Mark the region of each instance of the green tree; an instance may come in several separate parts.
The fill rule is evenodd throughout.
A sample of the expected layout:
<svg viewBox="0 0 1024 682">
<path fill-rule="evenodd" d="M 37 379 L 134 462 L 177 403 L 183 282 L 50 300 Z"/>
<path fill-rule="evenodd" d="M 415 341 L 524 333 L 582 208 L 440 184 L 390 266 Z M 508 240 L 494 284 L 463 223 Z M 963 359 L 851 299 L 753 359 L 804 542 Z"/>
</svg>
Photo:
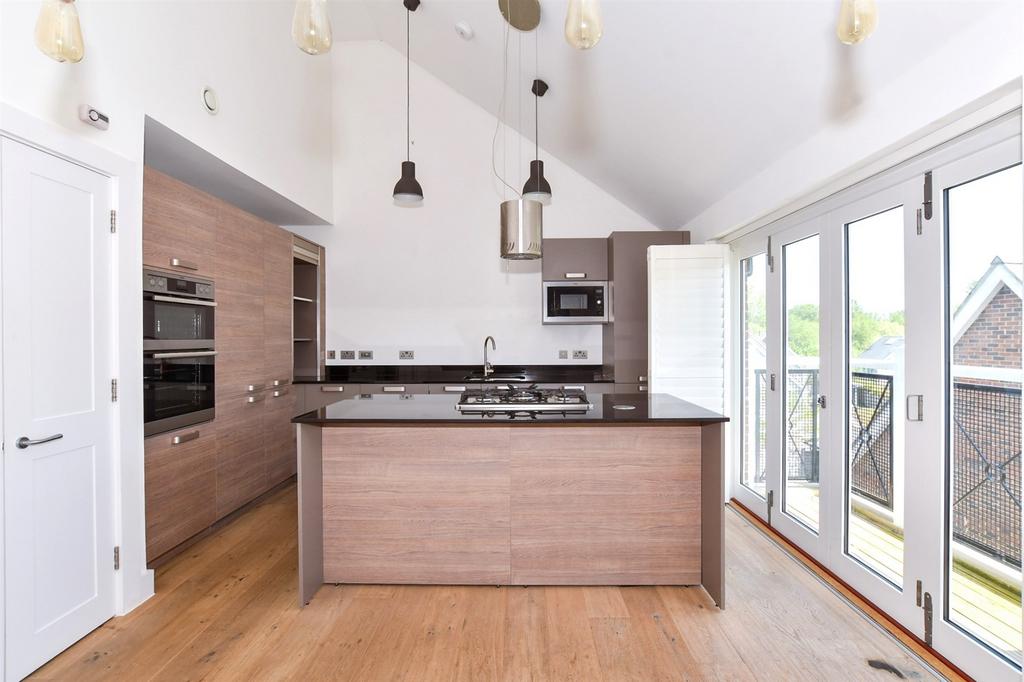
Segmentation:
<svg viewBox="0 0 1024 682">
<path fill-rule="evenodd" d="M 857 357 L 883 336 L 903 337 L 905 333 L 905 315 L 903 311 L 896 311 L 886 315 L 867 312 L 855 301 L 851 308 L 851 341 L 853 357 Z M 790 352 L 807 357 L 819 357 L 819 340 L 820 318 L 818 306 L 813 304 L 801 304 L 789 310 L 787 324 L 788 345 Z"/>
</svg>

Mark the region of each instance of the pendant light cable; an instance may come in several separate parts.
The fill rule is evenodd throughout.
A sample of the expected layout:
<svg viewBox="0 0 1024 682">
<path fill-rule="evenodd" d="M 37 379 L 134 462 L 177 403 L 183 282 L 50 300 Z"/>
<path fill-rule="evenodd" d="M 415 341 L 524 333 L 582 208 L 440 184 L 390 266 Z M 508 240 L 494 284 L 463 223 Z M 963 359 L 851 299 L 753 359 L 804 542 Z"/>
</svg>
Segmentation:
<svg viewBox="0 0 1024 682">
<path fill-rule="evenodd" d="M 496 144 L 499 131 L 502 125 L 505 112 L 507 89 L 507 66 L 510 30 L 510 23 L 506 22 L 503 54 L 502 89 L 495 129 L 492 139 L 492 171 L 495 177 L 507 188 L 513 192 L 516 196 L 521 197 L 520 191 L 510 185 L 497 170 L 496 159 Z M 507 157 L 507 153 L 503 145 L 503 158 Z M 508 9 L 511 13 L 511 4 Z"/>
<path fill-rule="evenodd" d="M 411 161 L 411 40 L 410 36 L 411 30 L 411 11 L 407 10 L 407 161 Z"/>
</svg>

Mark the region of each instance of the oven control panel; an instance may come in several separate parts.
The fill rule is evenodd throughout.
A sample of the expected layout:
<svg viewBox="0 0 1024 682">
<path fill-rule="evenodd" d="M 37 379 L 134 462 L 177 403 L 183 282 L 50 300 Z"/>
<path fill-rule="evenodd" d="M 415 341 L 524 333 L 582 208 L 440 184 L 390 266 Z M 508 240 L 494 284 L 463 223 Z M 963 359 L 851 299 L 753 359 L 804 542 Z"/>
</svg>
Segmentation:
<svg viewBox="0 0 1024 682">
<path fill-rule="evenodd" d="M 143 288 L 145 292 L 151 293 L 184 296 L 200 299 L 213 300 L 214 296 L 214 286 L 212 282 L 195 278 L 178 276 L 152 271 L 145 271 L 143 279 Z"/>
</svg>

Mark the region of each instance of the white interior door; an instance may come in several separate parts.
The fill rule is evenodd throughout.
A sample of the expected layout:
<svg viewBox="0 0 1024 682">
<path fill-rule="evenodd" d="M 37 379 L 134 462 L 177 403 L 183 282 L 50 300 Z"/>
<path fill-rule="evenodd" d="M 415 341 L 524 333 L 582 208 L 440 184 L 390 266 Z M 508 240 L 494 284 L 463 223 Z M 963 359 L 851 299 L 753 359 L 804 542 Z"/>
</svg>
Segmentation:
<svg viewBox="0 0 1024 682">
<path fill-rule="evenodd" d="M 108 178 L 48 154 L 4 138 L 0 143 L 2 234 L 4 523 L 4 575 L 6 678 L 20 679 L 114 615 L 112 406 L 110 392 L 112 358 L 110 233 L 111 184 Z"/>
</svg>

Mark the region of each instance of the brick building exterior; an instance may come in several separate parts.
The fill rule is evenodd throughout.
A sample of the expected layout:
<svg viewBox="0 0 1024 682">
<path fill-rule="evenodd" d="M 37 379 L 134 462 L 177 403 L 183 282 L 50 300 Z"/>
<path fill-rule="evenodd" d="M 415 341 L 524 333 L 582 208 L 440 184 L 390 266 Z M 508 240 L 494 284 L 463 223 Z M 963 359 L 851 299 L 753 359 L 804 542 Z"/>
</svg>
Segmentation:
<svg viewBox="0 0 1024 682">
<path fill-rule="evenodd" d="M 1021 369 L 1022 319 L 1022 300 L 1005 283 L 954 345 L 954 364 L 1015 369 Z"/>
</svg>

